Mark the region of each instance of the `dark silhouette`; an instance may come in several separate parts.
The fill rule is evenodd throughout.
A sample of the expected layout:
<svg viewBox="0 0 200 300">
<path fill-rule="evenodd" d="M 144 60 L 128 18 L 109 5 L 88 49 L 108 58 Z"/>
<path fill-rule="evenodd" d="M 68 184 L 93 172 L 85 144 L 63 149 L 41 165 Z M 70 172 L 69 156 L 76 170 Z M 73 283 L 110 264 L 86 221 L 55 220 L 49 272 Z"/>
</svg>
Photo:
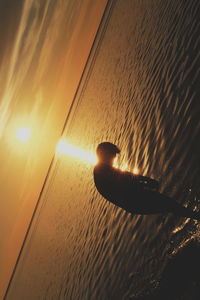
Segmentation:
<svg viewBox="0 0 200 300">
<path fill-rule="evenodd" d="M 94 168 L 94 182 L 99 193 L 107 200 L 127 211 L 133 214 L 142 214 L 146 215 L 150 214 L 167 213 L 172 213 L 178 216 L 200 220 L 200 212 L 193 211 L 180 205 L 174 200 L 158 192 L 158 183 L 156 180 L 140 175 L 135 175 L 129 172 L 124 172 L 113 167 L 113 162 L 116 156 L 120 151 L 116 145 L 108 142 L 104 142 L 99 144 L 96 151 L 99 161 Z"/>
<path fill-rule="evenodd" d="M 159 300 L 182 299 L 193 299 L 199 300 L 200 290 L 199 276 L 200 264 L 200 255 L 199 257 L 200 249 L 200 245 L 198 239 L 193 239 L 187 242 L 185 246 L 180 248 L 178 252 L 169 258 L 161 274 L 158 286 L 147 295 L 140 295 L 132 299 L 134 300 Z"/>
</svg>

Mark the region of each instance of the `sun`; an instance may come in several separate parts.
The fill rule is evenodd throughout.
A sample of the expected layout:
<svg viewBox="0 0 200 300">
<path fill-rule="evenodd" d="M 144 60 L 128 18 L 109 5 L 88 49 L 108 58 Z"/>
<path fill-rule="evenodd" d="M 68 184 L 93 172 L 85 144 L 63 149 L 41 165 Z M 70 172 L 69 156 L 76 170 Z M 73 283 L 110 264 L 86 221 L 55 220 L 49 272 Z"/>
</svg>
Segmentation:
<svg viewBox="0 0 200 300">
<path fill-rule="evenodd" d="M 31 135 L 31 131 L 29 127 L 19 127 L 16 131 L 16 137 L 19 141 L 23 142 L 27 142 L 30 139 Z"/>
</svg>

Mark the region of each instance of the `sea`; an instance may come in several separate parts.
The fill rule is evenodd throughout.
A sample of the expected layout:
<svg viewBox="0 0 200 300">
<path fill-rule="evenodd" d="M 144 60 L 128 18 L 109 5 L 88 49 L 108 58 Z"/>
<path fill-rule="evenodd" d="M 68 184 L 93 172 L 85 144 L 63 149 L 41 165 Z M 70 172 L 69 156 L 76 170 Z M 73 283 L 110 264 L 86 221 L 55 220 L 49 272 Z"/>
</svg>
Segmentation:
<svg viewBox="0 0 200 300">
<path fill-rule="evenodd" d="M 200 210 L 200 17 L 200 2 L 196 0 L 116 0 L 109 1 L 101 23 L 80 84 L 63 131 L 63 138 L 80 150 L 94 154 L 99 142 L 108 141 L 116 144 L 121 150 L 119 165 L 125 165 L 128 170 L 138 169 L 141 174 L 158 180 L 160 184 L 160 192 L 169 196 L 179 203 L 194 210 Z M 175 216 L 172 214 L 144 215 L 132 215 L 109 203 L 98 194 L 93 181 L 93 164 L 77 156 L 56 154 L 45 182 L 31 226 L 20 255 L 6 298 L 8 300 L 41 300 L 46 299 L 58 300 L 196 300 L 200 300 L 200 223 L 195 220 Z"/>
</svg>

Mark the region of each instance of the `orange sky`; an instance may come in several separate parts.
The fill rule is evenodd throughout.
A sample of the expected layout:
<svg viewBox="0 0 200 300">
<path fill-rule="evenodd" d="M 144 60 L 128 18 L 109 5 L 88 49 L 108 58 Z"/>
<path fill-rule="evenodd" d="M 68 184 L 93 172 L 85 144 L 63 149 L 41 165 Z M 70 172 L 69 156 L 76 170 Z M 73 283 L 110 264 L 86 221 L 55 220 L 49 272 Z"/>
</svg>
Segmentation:
<svg viewBox="0 0 200 300">
<path fill-rule="evenodd" d="M 0 65 L 1 69 L 0 74 L 1 89 L 0 94 L 0 158 L 1 162 L 0 177 L 1 208 L 0 213 L 1 230 L 0 243 L 0 298 L 2 298 L 6 288 L 20 249 L 33 211 L 35 206 L 58 140 L 62 130 L 70 105 L 72 101 L 102 15 L 108 0 L 88 0 L 62 1 L 48 0 L 44 3 L 33 0 L 20 1 L 20 6 L 18 10 L 18 16 L 14 22 L 7 24 L 6 34 L 13 32 L 15 38 L 4 37 L 4 50 Z M 15 137 L 16 128 L 22 126 L 31 128 L 31 139 L 25 143 L 18 141 Z"/>
</svg>

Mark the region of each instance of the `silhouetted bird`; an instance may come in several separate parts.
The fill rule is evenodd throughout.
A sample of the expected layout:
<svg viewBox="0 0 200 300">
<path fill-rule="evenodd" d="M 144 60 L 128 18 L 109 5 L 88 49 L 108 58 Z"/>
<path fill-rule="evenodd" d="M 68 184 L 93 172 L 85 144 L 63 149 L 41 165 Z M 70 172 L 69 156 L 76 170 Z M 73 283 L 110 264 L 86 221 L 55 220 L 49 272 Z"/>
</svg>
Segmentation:
<svg viewBox="0 0 200 300">
<path fill-rule="evenodd" d="M 140 175 L 135 175 L 129 172 L 122 171 L 113 167 L 113 163 L 116 156 L 120 151 L 116 145 L 108 142 L 104 142 L 99 144 L 96 150 L 97 155 L 99 160 L 97 164 L 94 168 L 94 180 L 97 190 L 104 198 L 125 210 L 133 214 L 145 214 L 172 213 L 179 216 L 200 220 L 200 212 L 193 211 L 180 205 L 174 200 L 156 191 L 158 188 L 158 183 L 156 180 Z"/>
</svg>

